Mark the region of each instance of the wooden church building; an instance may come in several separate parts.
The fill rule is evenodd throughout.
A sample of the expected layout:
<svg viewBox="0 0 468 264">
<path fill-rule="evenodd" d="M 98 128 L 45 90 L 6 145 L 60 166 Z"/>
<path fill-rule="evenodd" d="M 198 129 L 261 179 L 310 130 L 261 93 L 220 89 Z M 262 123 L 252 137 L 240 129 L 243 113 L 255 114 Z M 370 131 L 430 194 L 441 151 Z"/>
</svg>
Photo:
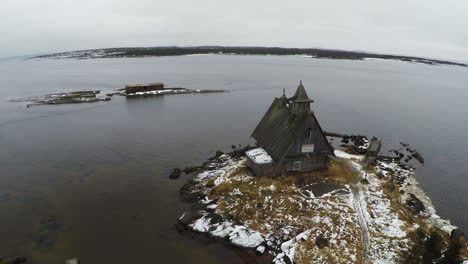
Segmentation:
<svg viewBox="0 0 468 264">
<path fill-rule="evenodd" d="M 283 175 L 294 171 L 298 172 L 315 170 L 327 168 L 329 155 L 334 155 L 334 152 L 309 105 L 314 101 L 309 98 L 301 81 L 293 97 L 287 99 L 283 89 L 283 95 L 279 98 L 275 98 L 273 102 L 264 116 L 251 135 L 257 142 L 260 147 L 246 152 L 248 165 L 252 170 L 255 175 L 261 176 L 265 175 L 274 176 Z"/>
</svg>

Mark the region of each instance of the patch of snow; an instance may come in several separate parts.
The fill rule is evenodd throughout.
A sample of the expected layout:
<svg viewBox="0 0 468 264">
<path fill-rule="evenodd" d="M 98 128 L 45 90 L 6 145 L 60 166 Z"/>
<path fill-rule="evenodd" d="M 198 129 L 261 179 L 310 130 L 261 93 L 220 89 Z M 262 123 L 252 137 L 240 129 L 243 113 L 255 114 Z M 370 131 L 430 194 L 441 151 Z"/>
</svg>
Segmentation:
<svg viewBox="0 0 468 264">
<path fill-rule="evenodd" d="M 210 209 L 216 209 L 217 208 L 217 204 L 212 204 L 210 205 L 209 205 L 205 208 Z"/>
<path fill-rule="evenodd" d="M 258 252 L 261 254 L 263 254 L 264 253 L 266 248 L 264 247 L 266 246 L 261 246 L 263 245 L 259 246 L 258 246 L 256 250 Z"/>
<path fill-rule="evenodd" d="M 262 235 L 258 232 L 249 229 L 243 226 L 237 225 L 239 226 L 235 226 L 234 230 L 229 234 L 229 239 L 233 244 L 244 247 L 257 247 L 264 242 Z"/>
<path fill-rule="evenodd" d="M 194 221 L 194 223 L 189 226 L 191 226 L 193 230 L 200 232 L 208 232 L 211 226 L 210 225 L 210 218 L 204 216 Z"/>
<path fill-rule="evenodd" d="M 344 151 L 340 150 L 334 150 L 334 154 L 338 157 L 346 159 L 351 159 L 362 160 L 364 156 L 362 155 L 355 155 L 349 154 Z"/>
<path fill-rule="evenodd" d="M 225 182 L 226 182 L 227 179 L 224 177 L 219 177 L 215 179 L 214 184 L 216 186 L 217 186 L 222 183 Z"/>
<path fill-rule="evenodd" d="M 298 241 L 307 239 L 309 235 L 310 231 L 311 230 L 307 230 L 303 232 L 302 232 L 292 239 L 281 244 L 281 249 L 286 256 L 290 259 L 293 264 L 294 262 L 294 256 Z"/>
<path fill-rule="evenodd" d="M 255 248 L 266 242 L 261 233 L 257 232 L 246 227 L 242 225 L 235 225 L 229 221 L 222 222 L 214 224 L 211 224 L 211 220 L 206 214 L 200 218 L 196 220 L 191 224 L 189 226 L 195 231 L 206 233 L 210 233 L 212 235 L 216 237 L 224 238 L 228 238 L 230 242 L 237 246 L 249 248 Z"/>
<path fill-rule="evenodd" d="M 201 201 L 200 199 L 200 203 L 205 204 L 207 204 L 213 201 L 214 200 L 210 200 L 206 195 Z"/>
<path fill-rule="evenodd" d="M 273 160 L 269 154 L 262 148 L 255 148 L 257 149 L 253 149 L 246 152 L 247 157 L 249 157 L 254 163 L 259 164 L 270 164 L 274 161 Z"/>
<path fill-rule="evenodd" d="M 242 195 L 242 192 L 238 189 L 240 188 L 235 188 L 234 190 L 233 188 L 232 195 Z"/>
</svg>

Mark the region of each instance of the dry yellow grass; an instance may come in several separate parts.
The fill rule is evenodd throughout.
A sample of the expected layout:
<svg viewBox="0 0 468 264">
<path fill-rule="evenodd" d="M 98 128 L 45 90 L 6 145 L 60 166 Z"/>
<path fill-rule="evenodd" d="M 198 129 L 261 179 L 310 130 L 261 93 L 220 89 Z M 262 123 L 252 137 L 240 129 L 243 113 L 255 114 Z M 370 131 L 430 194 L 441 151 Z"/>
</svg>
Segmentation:
<svg viewBox="0 0 468 264">
<path fill-rule="evenodd" d="M 362 249 L 362 237 L 361 230 L 358 224 L 354 209 L 348 204 L 347 197 L 330 196 L 319 198 L 310 198 L 301 193 L 299 186 L 304 183 L 308 183 L 308 179 L 315 177 L 337 183 L 344 184 L 351 183 L 357 176 L 345 165 L 335 161 L 331 161 L 329 170 L 318 171 L 305 174 L 296 174 L 283 177 L 272 178 L 266 177 L 252 177 L 249 171 L 245 168 L 240 168 L 228 176 L 226 180 L 207 191 L 208 199 L 217 200 L 217 212 L 229 220 L 242 223 L 251 229 L 265 234 L 274 233 L 279 239 L 290 239 L 307 230 L 310 234 L 306 240 L 301 242 L 296 251 L 297 263 L 312 263 L 320 258 L 323 263 L 354 263 L 353 258 L 359 259 Z M 328 247 L 320 248 L 315 245 L 315 239 L 321 235 L 328 239 L 330 243 Z"/>
</svg>

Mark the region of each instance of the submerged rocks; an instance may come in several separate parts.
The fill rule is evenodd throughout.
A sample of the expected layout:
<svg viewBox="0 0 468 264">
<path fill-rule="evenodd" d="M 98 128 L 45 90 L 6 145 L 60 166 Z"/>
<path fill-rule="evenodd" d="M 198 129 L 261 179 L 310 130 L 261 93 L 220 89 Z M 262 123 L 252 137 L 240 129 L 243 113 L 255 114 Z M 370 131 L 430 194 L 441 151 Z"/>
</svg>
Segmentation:
<svg viewBox="0 0 468 264">
<path fill-rule="evenodd" d="M 202 170 L 202 167 L 198 166 L 195 166 L 191 167 L 185 167 L 183 170 L 183 171 L 185 174 L 189 174 L 194 172 Z"/>
<path fill-rule="evenodd" d="M 406 204 L 409 209 L 413 212 L 413 215 L 418 215 L 425 211 L 425 207 L 422 201 L 418 199 L 415 195 L 410 193 L 408 199 L 406 200 Z"/>
<path fill-rule="evenodd" d="M 182 186 L 179 192 L 181 199 L 186 202 L 195 202 L 203 195 L 199 189 L 198 191 L 197 183 L 194 179 L 190 179 Z"/>
<path fill-rule="evenodd" d="M 13 257 L 6 257 L 0 258 L 0 264 L 19 264 L 24 263 L 28 260 L 24 257 L 15 256 Z"/>
<path fill-rule="evenodd" d="M 355 154 L 362 155 L 366 154 L 369 143 L 367 136 L 359 135 L 348 135 L 336 133 L 326 132 L 323 133 L 328 137 L 332 137 L 330 139 L 331 142 L 334 138 L 341 139 L 341 145 L 338 146 L 342 147 L 347 152 L 351 154 Z"/>
<path fill-rule="evenodd" d="M 27 107 L 39 105 L 51 105 L 66 104 L 85 103 L 89 103 L 103 101 L 108 101 L 111 99 L 109 98 L 96 97 L 100 92 L 99 90 L 91 90 L 87 91 L 82 91 L 70 92 L 51 94 L 47 94 L 43 96 L 25 98 L 13 100 L 9 102 L 32 102 L 26 105 Z"/>
<path fill-rule="evenodd" d="M 187 226 L 192 223 L 197 219 L 201 217 L 202 215 L 200 211 L 192 209 L 183 214 L 177 221 L 185 226 Z"/>
<path fill-rule="evenodd" d="M 424 159 L 420 153 L 418 152 L 416 152 L 412 154 L 412 157 L 419 161 L 421 164 L 424 164 Z"/>
<path fill-rule="evenodd" d="M 58 238 L 59 233 L 65 229 L 64 224 L 62 220 L 54 216 L 49 216 L 41 221 L 40 225 L 40 229 L 36 233 L 31 235 L 31 239 L 33 240 L 37 247 L 45 248 L 49 248 L 53 247 L 55 243 Z"/>
<path fill-rule="evenodd" d="M 169 176 L 170 179 L 178 179 L 180 176 L 182 171 L 178 168 L 174 168 L 170 175 Z"/>
</svg>

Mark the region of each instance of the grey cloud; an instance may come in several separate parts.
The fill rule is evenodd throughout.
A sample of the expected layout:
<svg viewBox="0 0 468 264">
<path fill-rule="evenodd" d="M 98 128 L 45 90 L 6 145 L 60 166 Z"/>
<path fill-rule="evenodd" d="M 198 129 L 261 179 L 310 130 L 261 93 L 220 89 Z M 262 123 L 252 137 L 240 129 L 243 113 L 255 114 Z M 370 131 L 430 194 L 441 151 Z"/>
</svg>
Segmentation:
<svg viewBox="0 0 468 264">
<path fill-rule="evenodd" d="M 468 54 L 465 50 L 468 40 L 467 27 L 468 3 L 464 1 L 448 0 L 444 1 L 428 0 L 358 0 L 354 1 L 344 0 L 317 1 L 307 0 L 284 1 L 244 0 L 231 1 L 199 0 L 181 0 L 175 1 L 157 0 L 4 0 L 0 12 L 0 56 L 7 56 L 81 49 L 126 46 L 193 45 L 244 45 L 333 48 L 413 55 L 468 61 Z"/>
</svg>

